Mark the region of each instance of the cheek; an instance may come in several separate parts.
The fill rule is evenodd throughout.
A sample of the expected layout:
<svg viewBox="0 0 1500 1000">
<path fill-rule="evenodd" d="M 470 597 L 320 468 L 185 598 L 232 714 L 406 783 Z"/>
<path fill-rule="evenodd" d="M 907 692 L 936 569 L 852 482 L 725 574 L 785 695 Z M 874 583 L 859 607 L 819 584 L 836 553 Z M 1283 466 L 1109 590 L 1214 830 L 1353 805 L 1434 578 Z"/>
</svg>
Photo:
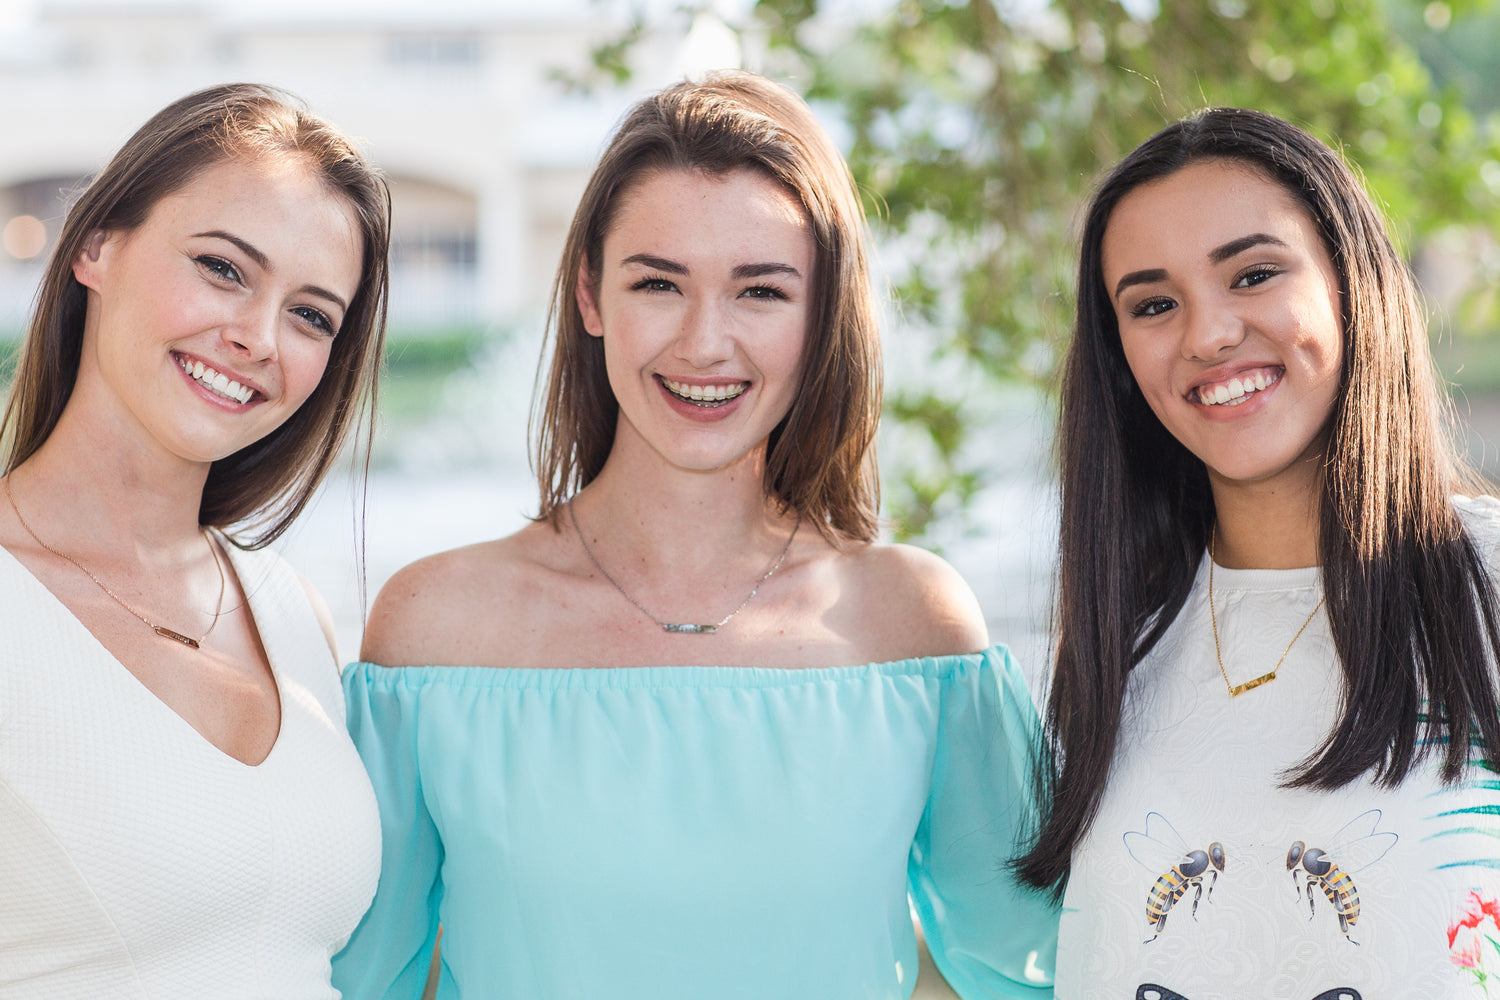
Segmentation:
<svg viewBox="0 0 1500 1000">
<path fill-rule="evenodd" d="M 1122 335 L 1120 341 L 1121 350 L 1131 375 L 1144 396 L 1151 402 L 1161 392 L 1166 382 L 1167 368 L 1163 342 L 1157 339 L 1138 335 Z"/>
<path fill-rule="evenodd" d="M 327 368 L 333 345 L 332 339 L 317 339 L 300 337 L 294 345 L 287 349 L 283 357 L 283 368 L 288 399 L 300 407 L 319 385 Z"/>
<path fill-rule="evenodd" d="M 1343 348 L 1342 317 L 1334 310 L 1335 304 L 1313 299 L 1313 304 L 1293 315 L 1291 319 L 1299 333 L 1298 348 L 1312 377 L 1318 381 L 1327 380 L 1338 381 L 1342 372 Z"/>
<path fill-rule="evenodd" d="M 794 315 L 784 316 L 784 323 L 773 338 L 768 339 L 769 354 L 766 359 L 774 364 L 794 388 L 800 376 L 804 352 L 808 349 L 810 320 L 806 309 L 801 309 Z"/>
</svg>

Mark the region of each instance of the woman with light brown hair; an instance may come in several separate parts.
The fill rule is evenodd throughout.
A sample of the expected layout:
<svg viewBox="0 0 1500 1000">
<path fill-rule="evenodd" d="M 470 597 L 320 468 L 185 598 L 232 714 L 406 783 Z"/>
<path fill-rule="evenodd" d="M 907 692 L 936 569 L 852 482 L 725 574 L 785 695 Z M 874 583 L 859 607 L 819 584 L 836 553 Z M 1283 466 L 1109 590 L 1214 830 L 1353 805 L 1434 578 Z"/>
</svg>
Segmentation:
<svg viewBox="0 0 1500 1000">
<path fill-rule="evenodd" d="M 159 111 L 123 147 L 73 204 L 48 267 L 5 411 L 0 540 L 0 884 L 0 996 L 85 998 L 333 998 L 329 962 L 373 895 L 379 853 L 375 803 L 345 729 L 332 636 L 321 601 L 279 558 L 263 550 L 300 512 L 371 404 L 384 331 L 389 205 L 385 184 L 349 139 L 284 92 L 258 85 L 222 85 L 190 95 Z"/>
<path fill-rule="evenodd" d="M 336 965 L 336 982 L 353 998 L 418 995 L 439 923 L 444 927 L 439 995 L 542 997 L 906 997 L 914 989 L 917 955 L 908 890 L 941 970 L 964 997 L 1046 995 L 1056 914 L 1041 898 L 1017 890 L 999 867 L 1029 816 L 1026 751 L 1035 720 L 1027 689 L 1004 648 L 991 646 L 973 594 L 945 562 L 914 548 L 877 543 L 874 438 L 880 395 L 879 349 L 861 209 L 845 164 L 804 103 L 787 89 L 748 73 L 725 73 L 667 89 L 638 103 L 615 134 L 580 201 L 554 288 L 552 360 L 536 447 L 542 500 L 537 520 L 512 536 L 427 558 L 395 575 L 374 603 L 361 662 L 345 673 L 352 729 L 380 797 L 386 851 L 377 901 Z"/>
</svg>

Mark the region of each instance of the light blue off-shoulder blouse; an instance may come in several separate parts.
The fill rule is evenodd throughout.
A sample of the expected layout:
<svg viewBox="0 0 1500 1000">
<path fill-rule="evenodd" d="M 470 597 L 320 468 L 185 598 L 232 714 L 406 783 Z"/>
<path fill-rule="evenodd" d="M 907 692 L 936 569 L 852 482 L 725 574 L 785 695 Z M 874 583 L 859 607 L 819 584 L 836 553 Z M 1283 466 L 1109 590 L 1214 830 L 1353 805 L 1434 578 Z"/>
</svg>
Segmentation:
<svg viewBox="0 0 1500 1000">
<path fill-rule="evenodd" d="M 918 957 L 907 896 L 917 911 L 938 967 L 964 998 L 1050 997 L 1058 912 L 1043 898 L 1018 888 L 1003 866 L 1033 815 L 1027 763 L 1038 720 L 1024 680 L 1003 646 L 982 653 L 823 669 L 700 667 L 525 669 L 351 666 L 345 673 L 349 725 L 378 795 L 384 840 L 382 873 L 373 906 L 334 965 L 334 983 L 352 1000 L 419 997 L 439 924 L 443 926 L 440 998 L 542 1000 L 906 999 L 914 988 Z"/>
</svg>

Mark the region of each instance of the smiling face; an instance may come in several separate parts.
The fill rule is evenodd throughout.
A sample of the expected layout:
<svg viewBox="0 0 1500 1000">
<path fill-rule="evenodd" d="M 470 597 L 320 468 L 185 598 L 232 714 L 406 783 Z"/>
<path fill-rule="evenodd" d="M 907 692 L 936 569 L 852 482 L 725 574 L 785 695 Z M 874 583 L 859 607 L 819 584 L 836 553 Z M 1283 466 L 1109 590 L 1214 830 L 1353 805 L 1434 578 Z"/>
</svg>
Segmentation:
<svg viewBox="0 0 1500 1000">
<path fill-rule="evenodd" d="M 578 305 L 588 334 L 602 338 L 610 386 L 620 406 L 613 453 L 642 443 L 672 466 L 698 471 L 721 469 L 763 451 L 768 436 L 789 411 L 796 389 L 813 288 L 814 243 L 805 215 L 793 194 L 759 172 L 743 168 L 719 177 L 695 171 L 667 170 L 649 174 L 622 193 L 614 222 L 604 239 L 600 276 L 580 275 Z"/>
<path fill-rule="evenodd" d="M 157 202 L 140 226 L 128 231 L 95 233 L 72 264 L 75 277 L 89 291 L 83 345 L 73 400 L 139 442 L 192 462 L 206 463 L 225 457 L 269 434 L 301 406 L 321 381 L 334 338 L 360 281 L 363 245 L 351 206 L 303 161 L 294 156 L 225 160 L 202 169 L 189 183 Z"/>
<path fill-rule="evenodd" d="M 1251 167 L 1228 159 L 1201 160 L 1135 189 L 1121 199 L 1110 216 L 1102 244 L 1103 278 L 1113 304 L 1125 357 L 1146 401 L 1168 431 L 1205 465 L 1215 489 L 1246 483 L 1315 491 L 1326 431 L 1339 389 L 1343 356 L 1339 279 L 1312 217 L 1282 186 Z"/>
</svg>

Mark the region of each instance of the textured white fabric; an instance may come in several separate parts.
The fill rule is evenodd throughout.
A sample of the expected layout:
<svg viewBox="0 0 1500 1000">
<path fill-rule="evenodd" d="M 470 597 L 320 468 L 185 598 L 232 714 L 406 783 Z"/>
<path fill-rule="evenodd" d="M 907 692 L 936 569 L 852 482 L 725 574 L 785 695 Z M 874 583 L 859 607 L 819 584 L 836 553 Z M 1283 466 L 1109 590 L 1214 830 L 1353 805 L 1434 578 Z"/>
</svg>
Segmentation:
<svg viewBox="0 0 1500 1000">
<path fill-rule="evenodd" d="M 267 760 L 253 768 L 221 752 L 135 679 L 12 555 L 0 548 L 0 882 L 0 999 L 224 998 L 334 998 L 328 961 L 355 927 L 373 895 L 380 865 L 378 818 L 372 790 L 348 737 L 336 665 L 297 576 L 275 554 L 231 551 L 280 690 L 283 723 Z"/>
<path fill-rule="evenodd" d="M 1206 555 L 1193 590 L 1161 644 L 1133 671 L 1128 690 L 1120 747 L 1100 813 L 1076 855 L 1061 921 L 1056 996 L 1070 998 L 1362 1000 L 1484 996 L 1480 977 L 1500 971 L 1499 937 L 1500 786 L 1493 772 L 1474 766 L 1461 786 L 1443 788 L 1430 764 L 1393 790 L 1362 780 L 1333 792 L 1280 788 L 1280 775 L 1315 749 L 1337 718 L 1342 685 L 1325 612 L 1319 611 L 1285 659 L 1276 680 L 1231 700 L 1220 673 L 1209 622 Z M 1214 585 L 1224 666 L 1235 684 L 1270 671 L 1322 594 L 1319 570 L 1238 570 L 1215 568 Z M 1500 502 L 1487 498 L 1456 502 L 1487 565 L 1500 564 Z M 1201 885 L 1170 874 L 1194 850 L 1208 854 L 1213 843 L 1223 847 L 1223 872 L 1202 864 Z M 1319 880 L 1288 857 L 1299 840 L 1304 849 L 1322 850 L 1338 869 Z M 1355 915 L 1345 934 L 1338 911 Z M 1185 891 L 1164 908 L 1175 884 Z"/>
</svg>

